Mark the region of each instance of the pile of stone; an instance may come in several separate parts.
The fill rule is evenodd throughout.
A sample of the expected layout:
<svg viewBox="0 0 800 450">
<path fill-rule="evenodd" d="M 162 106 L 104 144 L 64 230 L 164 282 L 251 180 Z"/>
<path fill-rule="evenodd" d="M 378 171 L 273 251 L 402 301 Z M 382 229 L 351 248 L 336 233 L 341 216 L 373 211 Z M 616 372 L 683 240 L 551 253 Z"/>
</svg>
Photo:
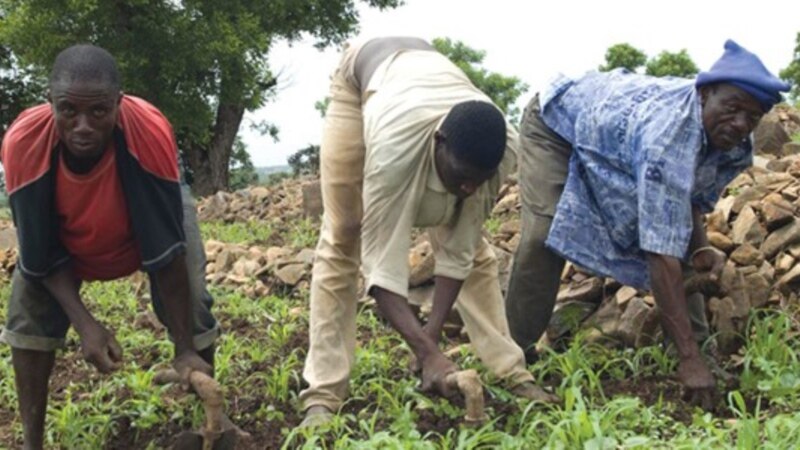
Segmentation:
<svg viewBox="0 0 800 450">
<path fill-rule="evenodd" d="M 198 219 L 202 222 L 212 221 L 233 222 L 261 221 L 273 224 L 277 223 L 288 224 L 302 217 L 317 217 L 321 212 L 322 205 L 319 181 L 308 177 L 303 178 L 289 178 L 269 187 L 263 186 L 257 186 L 244 189 L 234 192 L 227 192 L 221 191 L 198 202 Z"/>
<path fill-rule="evenodd" d="M 296 289 L 307 291 L 310 277 L 310 271 L 314 256 L 314 250 L 308 249 L 295 250 L 289 247 L 276 247 L 246 246 L 210 240 L 205 243 L 207 260 L 206 279 L 210 284 L 225 284 L 233 287 L 238 291 L 251 298 L 263 297 L 275 293 Z"/>
</svg>

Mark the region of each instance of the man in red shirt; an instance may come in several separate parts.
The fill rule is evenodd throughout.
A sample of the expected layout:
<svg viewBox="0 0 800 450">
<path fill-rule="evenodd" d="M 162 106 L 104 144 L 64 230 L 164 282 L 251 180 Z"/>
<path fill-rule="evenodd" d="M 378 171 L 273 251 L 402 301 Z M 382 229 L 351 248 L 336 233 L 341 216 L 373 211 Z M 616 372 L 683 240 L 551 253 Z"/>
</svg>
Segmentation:
<svg viewBox="0 0 800 450">
<path fill-rule="evenodd" d="M 49 82 L 49 103 L 25 110 L 8 129 L 1 148 L 9 198 L 19 242 L 19 257 L 13 277 L 6 324 L 0 339 L 12 346 L 12 357 L 26 450 L 42 448 L 49 377 L 54 364 L 54 350 L 62 346 L 70 324 L 79 335 L 84 358 L 104 374 L 115 370 L 122 361 L 122 351 L 113 334 L 92 316 L 78 293 L 83 280 L 114 280 L 141 269 L 149 274 L 154 311 L 166 326 L 175 345 L 174 368 L 186 379 L 193 370 L 213 374 L 214 342 L 220 331 L 210 310 L 213 300 L 204 285 L 205 257 L 191 197 L 180 185 L 177 148 L 170 123 L 154 106 L 139 98 L 121 94 L 120 77 L 113 57 L 106 50 L 90 45 L 76 45 L 61 52 L 55 60 Z"/>
</svg>

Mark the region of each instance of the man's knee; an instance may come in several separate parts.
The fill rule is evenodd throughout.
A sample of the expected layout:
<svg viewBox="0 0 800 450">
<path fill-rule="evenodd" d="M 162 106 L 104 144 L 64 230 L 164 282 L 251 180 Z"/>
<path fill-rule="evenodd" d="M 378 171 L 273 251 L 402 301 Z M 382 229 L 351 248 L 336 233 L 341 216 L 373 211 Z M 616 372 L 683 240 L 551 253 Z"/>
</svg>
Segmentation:
<svg viewBox="0 0 800 450">
<path fill-rule="evenodd" d="M 361 220 L 344 220 L 331 226 L 332 245 L 348 254 L 352 252 L 359 241 L 361 230 Z"/>
</svg>

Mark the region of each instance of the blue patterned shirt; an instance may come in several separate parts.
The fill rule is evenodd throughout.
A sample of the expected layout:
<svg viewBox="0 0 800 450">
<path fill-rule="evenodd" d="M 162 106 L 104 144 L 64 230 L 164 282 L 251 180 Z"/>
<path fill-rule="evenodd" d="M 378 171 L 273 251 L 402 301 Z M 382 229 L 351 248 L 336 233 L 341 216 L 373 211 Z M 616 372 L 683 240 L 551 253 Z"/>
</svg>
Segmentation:
<svg viewBox="0 0 800 450">
<path fill-rule="evenodd" d="M 704 212 L 711 212 L 725 186 L 752 163 L 751 144 L 748 140 L 726 153 L 707 147 L 701 117 L 700 99 L 693 80 L 642 76 L 619 69 L 608 73 L 591 72 L 576 81 L 562 76 L 552 82 L 540 97 L 543 121 L 554 131 L 572 144 L 573 150 L 569 164 L 569 172 L 546 244 L 553 250 L 580 266 L 637 288 L 648 289 L 650 284 L 645 251 L 685 259 L 692 232 L 692 205 Z"/>
</svg>

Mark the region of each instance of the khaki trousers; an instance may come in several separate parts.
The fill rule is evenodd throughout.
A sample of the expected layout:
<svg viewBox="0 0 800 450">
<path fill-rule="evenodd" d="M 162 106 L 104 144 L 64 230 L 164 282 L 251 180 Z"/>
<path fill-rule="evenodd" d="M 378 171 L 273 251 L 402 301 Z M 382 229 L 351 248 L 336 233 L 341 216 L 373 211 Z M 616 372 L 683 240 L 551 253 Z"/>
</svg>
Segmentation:
<svg viewBox="0 0 800 450">
<path fill-rule="evenodd" d="M 519 177 L 521 188 L 522 224 L 520 242 L 515 255 L 506 298 L 506 311 L 512 335 L 517 343 L 524 349 L 528 362 L 536 359 L 535 345 L 548 326 L 554 307 L 560 283 L 560 278 L 565 262 L 563 258 L 544 245 L 568 174 L 568 164 L 572 149 L 571 144 L 549 129 L 541 119 L 539 99 L 537 94 L 526 107 L 522 119 L 520 133 Z M 702 294 L 696 293 L 687 297 L 690 320 L 696 341 L 703 341 L 709 337 L 709 329 L 705 314 L 705 301 Z M 683 269 L 685 278 L 693 273 L 691 268 L 684 264 Z"/>
<path fill-rule="evenodd" d="M 302 376 L 310 386 L 299 394 L 303 409 L 319 405 L 337 411 L 348 393 L 349 376 L 354 362 L 356 338 L 357 289 L 360 260 L 360 231 L 363 212 L 362 197 L 363 172 L 366 147 L 363 137 L 362 97 L 353 69 L 359 47 L 345 48 L 340 64 L 333 75 L 329 96 L 331 100 L 326 113 L 320 158 L 321 184 L 324 212 L 311 281 L 309 349 Z M 456 304 L 476 353 L 492 372 L 513 386 L 534 379 L 525 367 L 523 353 L 510 337 L 499 284 L 497 262 L 492 250 L 484 240 L 476 251 L 474 269 L 465 281 Z"/>
</svg>

